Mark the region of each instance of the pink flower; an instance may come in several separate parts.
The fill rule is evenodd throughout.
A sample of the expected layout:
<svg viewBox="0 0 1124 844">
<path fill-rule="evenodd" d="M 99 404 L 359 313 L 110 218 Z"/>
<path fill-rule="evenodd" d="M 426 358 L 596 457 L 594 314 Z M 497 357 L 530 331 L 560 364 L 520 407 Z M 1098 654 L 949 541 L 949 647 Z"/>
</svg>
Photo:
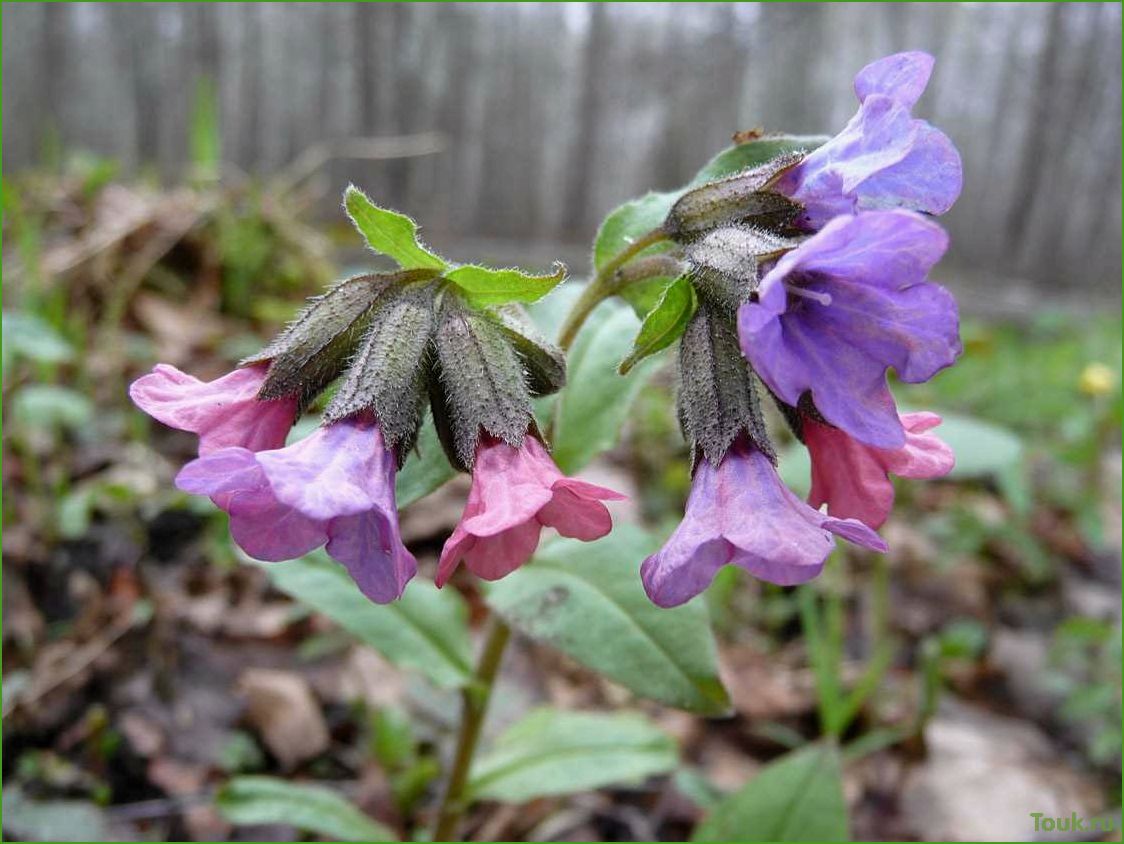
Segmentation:
<svg viewBox="0 0 1124 844">
<path fill-rule="evenodd" d="M 859 521 L 829 517 L 805 504 L 781 482 L 770 460 L 743 437 L 734 443 L 716 468 L 707 460 L 698 462 L 683 520 L 659 552 L 647 558 L 641 566 L 641 578 L 649 598 L 660 607 L 671 607 L 684 603 L 705 590 L 722 566 L 734 564 L 757 578 L 780 585 L 795 585 L 816 578 L 833 548 L 835 535 L 875 551 L 886 551 L 885 541 Z"/>
<path fill-rule="evenodd" d="M 268 562 L 299 557 L 327 542 L 327 553 L 346 567 L 362 592 L 375 602 L 385 603 L 398 598 L 416 571 L 416 560 L 401 541 L 395 499 L 396 461 L 372 415 L 366 414 L 325 426 L 291 446 L 256 453 L 242 447 L 220 448 L 187 464 L 176 478 L 177 487 L 192 493 L 209 495 L 214 503 L 229 514 L 233 540 L 250 556 Z"/>
<path fill-rule="evenodd" d="M 920 479 L 938 478 L 948 474 L 954 466 L 955 459 L 951 448 L 934 435 L 925 433 L 941 423 L 941 417 L 930 412 L 905 413 L 899 417 L 905 432 L 905 445 L 896 449 L 881 449 L 861 443 L 839 429 L 805 416 L 803 422 L 803 435 L 812 460 L 812 485 L 808 503 L 817 508 L 826 503 L 831 516 L 844 519 L 857 519 L 873 528 L 878 528 L 885 522 L 892 508 L 895 493 L 888 474 Z"/>
<path fill-rule="evenodd" d="M 435 581 L 439 587 L 446 583 L 462 559 L 473 573 L 486 580 L 498 580 L 528 561 L 536 549 L 542 526 L 554 527 L 563 536 L 592 541 L 608 534 L 612 526 L 610 515 L 602 500 L 620 500 L 626 497 L 611 490 L 564 476 L 537 438 L 528 433 L 520 449 L 483 434 L 477 448 L 470 492 L 461 520 L 443 548 Z"/>
<path fill-rule="evenodd" d="M 255 398 L 266 376 L 267 364 L 239 368 L 214 381 L 203 382 L 167 364 L 158 364 L 150 374 L 141 377 L 130 386 L 130 397 L 141 410 L 166 425 L 200 435 L 199 454 L 205 455 L 231 445 L 257 451 L 281 447 L 297 413 L 297 398 L 263 401 Z"/>
</svg>

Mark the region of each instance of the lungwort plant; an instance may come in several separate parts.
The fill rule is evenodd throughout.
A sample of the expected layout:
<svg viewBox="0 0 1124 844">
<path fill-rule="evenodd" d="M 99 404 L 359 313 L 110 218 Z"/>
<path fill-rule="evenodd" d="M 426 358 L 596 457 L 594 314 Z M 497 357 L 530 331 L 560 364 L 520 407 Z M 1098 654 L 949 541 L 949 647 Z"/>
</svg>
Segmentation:
<svg viewBox="0 0 1124 844">
<path fill-rule="evenodd" d="M 412 219 L 376 205 L 354 186 L 344 196 L 345 211 L 373 250 L 398 262 L 399 270 L 349 277 L 315 300 L 275 339 L 229 374 L 207 384 L 164 364 L 132 384 L 132 400 L 156 420 L 199 435 L 199 455 L 178 473 L 177 487 L 209 498 L 229 515 L 232 538 L 252 559 L 303 560 L 273 569 L 277 586 L 314 606 L 395 661 L 463 694 L 458 742 L 431 833 L 435 840 L 454 840 L 464 810 L 474 799 L 527 800 L 667 772 L 677 764 L 673 741 L 639 715 L 534 711 L 479 757 L 475 748 L 510 631 L 547 643 L 645 698 L 711 717 L 728 709 L 702 593 L 728 564 L 772 584 L 795 585 L 817 577 L 839 539 L 877 553 L 887 550 L 878 530 L 893 506 L 891 475 L 934 479 L 952 470 L 953 452 L 933 433 L 942 420 L 932 412 L 899 412 L 885 380 L 891 367 L 902 382 L 923 382 L 954 362 L 961 351 L 956 303 L 927 276 L 947 248 L 947 235 L 932 218 L 948 210 L 961 190 L 960 158 L 946 135 L 910 114 L 933 69 L 929 55 L 908 52 L 875 61 L 854 78 L 859 111 L 834 138 L 756 135 L 714 157 L 685 189 L 631 200 L 608 215 L 594 243 L 594 272 L 550 341 L 525 311 L 565 281 L 564 267 L 545 275 L 452 262 L 423 245 Z M 847 830 L 836 743 L 887 666 L 880 655 L 857 687 L 845 694 L 837 675 L 839 642 L 809 594 L 801 603 L 820 694 L 825 740 L 773 764 L 741 792 L 717 803 L 698 833 L 699 840 L 844 838 Z M 663 543 L 634 526 L 614 526 L 607 504 L 624 496 L 574 474 L 614 441 L 654 355 L 678 343 L 678 416 L 692 455 L 692 485 L 682 522 Z M 433 580 L 424 579 L 399 533 L 397 509 L 445 482 L 456 470 L 472 474 L 462 517 L 445 544 Z M 763 404 L 772 402 L 811 457 L 811 495 L 804 501 L 783 484 Z M 475 667 L 455 575 L 460 565 L 490 585 L 483 592 L 494 614 Z M 235 783 L 224 797 L 233 818 L 254 816 L 245 796 L 268 791 L 281 811 L 318 802 L 277 793 L 278 785 Z M 318 429 L 290 445 L 285 440 L 306 406 L 335 384 Z M 545 527 L 567 538 L 539 544 Z M 360 818 L 355 833 L 376 836 Z M 346 834 L 339 820 L 327 833 Z"/>
</svg>

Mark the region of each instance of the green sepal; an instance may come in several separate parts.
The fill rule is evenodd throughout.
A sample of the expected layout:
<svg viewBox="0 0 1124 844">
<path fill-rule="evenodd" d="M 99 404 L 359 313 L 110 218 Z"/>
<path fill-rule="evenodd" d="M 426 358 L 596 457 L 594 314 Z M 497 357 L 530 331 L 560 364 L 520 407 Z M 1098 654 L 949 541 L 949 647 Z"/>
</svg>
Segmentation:
<svg viewBox="0 0 1124 844">
<path fill-rule="evenodd" d="M 533 423 L 531 397 L 521 359 L 502 328 L 490 315 L 473 309 L 448 290 L 443 298 L 435 336 L 438 376 L 430 393 L 437 392 L 432 401 L 435 423 L 450 461 L 459 468 L 471 470 L 481 433 L 486 433 L 515 447 L 521 447 L 524 436 Z"/>
<path fill-rule="evenodd" d="M 528 386 L 533 396 L 543 396 L 555 393 L 566 384 L 566 359 L 562 350 L 542 336 L 527 317 L 523 309 L 517 306 L 510 306 L 493 312 L 496 321 L 516 351 L 525 366 Z"/>
<path fill-rule="evenodd" d="M 691 449 L 693 462 L 697 463 L 700 456 L 717 466 L 735 440 L 744 432 L 758 449 L 775 461 L 775 455 L 767 433 L 754 378 L 739 346 L 734 313 L 700 294 L 698 306 L 680 340 L 680 383 L 678 399 L 678 413 L 683 434 Z"/>
<path fill-rule="evenodd" d="M 670 346 L 682 335 L 696 308 L 696 295 L 688 276 L 681 276 L 665 288 L 658 302 L 645 317 L 629 354 L 618 366 L 618 373 L 625 375 L 640 361 Z"/>
<path fill-rule="evenodd" d="M 375 414 L 386 444 L 395 450 L 401 462 L 415 442 L 424 411 L 426 396 L 426 377 L 432 350 L 432 338 L 435 320 L 434 300 L 437 284 L 425 283 L 398 287 L 386 293 L 372 312 L 367 330 L 348 367 L 347 374 L 323 416 L 328 423 L 368 410 Z"/>
</svg>

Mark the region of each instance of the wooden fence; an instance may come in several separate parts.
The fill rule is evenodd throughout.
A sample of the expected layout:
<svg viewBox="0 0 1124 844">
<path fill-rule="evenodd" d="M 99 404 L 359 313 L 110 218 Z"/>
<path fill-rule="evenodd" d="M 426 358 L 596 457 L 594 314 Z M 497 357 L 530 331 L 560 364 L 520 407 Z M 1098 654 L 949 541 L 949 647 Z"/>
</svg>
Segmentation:
<svg viewBox="0 0 1124 844">
<path fill-rule="evenodd" d="M 437 131 L 447 139 L 439 153 L 386 162 L 340 161 L 330 168 L 333 191 L 354 179 L 384 203 L 414 213 L 434 235 L 587 243 L 600 217 L 623 198 L 681 183 L 737 130 L 758 126 L 797 132 L 832 131 L 855 110 L 850 77 L 867 61 L 898 49 L 923 48 L 938 56 L 937 74 L 918 111 L 950 134 L 963 154 L 967 184 L 957 208 L 945 219 L 954 236 L 953 264 L 973 270 L 984 285 L 1011 278 L 1028 279 L 1036 290 L 1072 296 L 1118 297 L 1121 268 L 1121 8 L 1117 3 L 1033 4 L 366 4 L 234 3 L 210 4 L 4 4 L 3 9 L 3 166 L 7 173 L 40 160 L 46 137 L 115 157 L 133 168 L 153 162 L 168 179 L 184 172 L 196 80 L 212 79 L 218 93 L 224 159 L 252 173 L 270 174 L 320 140 Z"/>
</svg>

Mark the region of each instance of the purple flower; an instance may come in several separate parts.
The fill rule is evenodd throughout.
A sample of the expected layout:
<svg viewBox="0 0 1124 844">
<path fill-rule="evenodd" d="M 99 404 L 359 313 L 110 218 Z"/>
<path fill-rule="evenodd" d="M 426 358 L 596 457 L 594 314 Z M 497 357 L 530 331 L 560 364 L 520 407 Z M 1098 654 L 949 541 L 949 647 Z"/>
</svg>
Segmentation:
<svg viewBox="0 0 1124 844">
<path fill-rule="evenodd" d="M 884 449 L 904 447 L 906 438 L 884 375 L 892 365 L 903 382 L 922 383 L 953 362 L 961 351 L 956 303 L 947 290 L 926 280 L 926 274 L 946 250 L 947 236 L 939 226 L 910 211 L 886 211 L 833 219 L 825 228 L 779 259 L 763 278 L 757 292 L 758 299 L 739 308 L 738 324 L 742 350 L 759 375 L 779 398 L 794 407 L 808 389 L 821 416 L 862 443 Z"/>
<path fill-rule="evenodd" d="M 528 561 L 537 547 L 542 527 L 553 527 L 564 536 L 591 542 L 607 535 L 612 527 L 611 516 L 602 501 L 624 499 L 623 494 L 563 475 L 537 437 L 528 433 L 519 449 L 484 434 L 477 447 L 470 492 L 462 517 L 442 549 L 435 583 L 443 587 L 463 559 L 470 572 L 488 581 L 502 578 Z"/>
<path fill-rule="evenodd" d="M 733 563 L 761 580 L 783 585 L 799 584 L 818 576 L 834 545 L 833 534 L 870 549 L 885 552 L 886 544 L 869 528 L 857 520 L 832 518 L 808 506 L 782 484 L 770 460 L 742 437 L 730 448 L 716 469 L 709 461 L 700 461 L 694 477 L 684 519 L 660 551 L 644 560 L 640 573 L 647 594 L 654 603 L 665 608 L 682 604 L 705 589 L 722 566 Z"/>
<path fill-rule="evenodd" d="M 257 399 L 257 394 L 266 376 L 268 364 L 239 368 L 212 382 L 203 382 L 167 364 L 158 364 L 152 372 L 136 380 L 129 388 L 130 398 L 143 412 L 171 427 L 199 435 L 199 454 L 204 455 L 225 447 L 237 446 L 254 451 L 281 447 L 297 414 L 297 398 L 262 401 Z"/>
<path fill-rule="evenodd" d="M 394 486 L 396 463 L 372 415 L 366 414 L 325 426 L 290 447 L 256 452 L 240 447 L 223 448 L 188 463 L 175 479 L 178 487 L 188 492 L 207 495 L 230 516 L 231 536 L 248 555 L 267 562 L 297 558 L 327 542 L 327 553 L 346 567 L 362 592 L 375 602 L 385 603 L 398 598 L 416 571 L 416 558 L 404 547 L 399 533 Z"/>
<path fill-rule="evenodd" d="M 910 110 L 926 87 L 935 60 L 923 52 L 909 52 L 892 55 L 867 65 L 855 76 L 854 87 L 860 103 L 859 111 L 839 134 L 813 152 L 780 179 L 774 189 L 804 205 L 805 211 L 798 223 L 809 232 L 821 228 L 833 217 L 862 210 L 901 208 L 936 214 L 945 213 L 957 199 L 962 187 L 962 168 L 959 154 L 948 137 L 924 121 L 912 118 Z"/>
</svg>

